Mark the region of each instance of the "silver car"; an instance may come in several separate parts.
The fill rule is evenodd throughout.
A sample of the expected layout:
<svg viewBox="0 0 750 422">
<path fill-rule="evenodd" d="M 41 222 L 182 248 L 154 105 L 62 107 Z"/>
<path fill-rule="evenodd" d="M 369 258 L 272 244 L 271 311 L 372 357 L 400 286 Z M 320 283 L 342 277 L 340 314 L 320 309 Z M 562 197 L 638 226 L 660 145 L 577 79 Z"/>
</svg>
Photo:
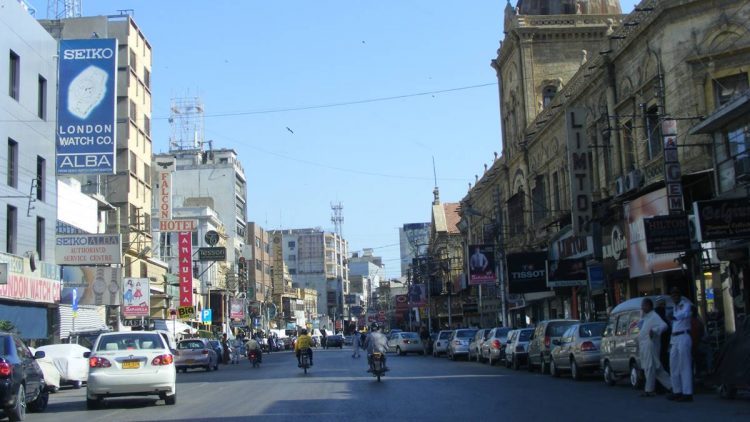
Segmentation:
<svg viewBox="0 0 750 422">
<path fill-rule="evenodd" d="M 482 345 L 481 352 L 481 359 L 487 361 L 490 365 L 494 365 L 495 363 L 505 359 L 505 349 L 509 338 L 508 335 L 511 330 L 505 327 L 497 327 L 489 331 L 487 338 Z"/>
<path fill-rule="evenodd" d="M 469 351 L 467 357 L 468 360 L 476 359 L 477 361 L 481 361 L 481 350 L 485 341 L 489 338 L 490 329 L 479 329 L 471 340 L 469 344 Z"/>
<path fill-rule="evenodd" d="M 424 356 L 424 351 L 421 339 L 420 339 L 418 334 L 414 332 L 399 332 L 390 336 L 387 343 L 389 350 L 394 351 L 400 355 L 404 355 L 407 353 L 418 353 Z"/>
<path fill-rule="evenodd" d="M 600 368 L 601 348 L 600 350 L 602 334 L 606 326 L 605 322 L 593 322 L 573 325 L 557 340 L 553 341 L 553 347 L 550 353 L 550 374 L 557 377 L 564 371 L 570 371 L 573 380 L 580 380 L 585 372 L 592 372 Z"/>
<path fill-rule="evenodd" d="M 513 330 L 510 335 L 505 351 L 506 351 L 505 357 L 506 367 L 511 367 L 517 371 L 521 365 L 528 363 L 528 345 L 535 328 L 528 328 L 523 329 Z"/>
<path fill-rule="evenodd" d="M 449 344 L 447 354 L 450 359 L 455 361 L 459 356 L 468 356 L 469 348 L 469 344 L 471 340 L 475 335 L 477 331 L 476 329 L 458 329 L 454 330 L 449 340 Z"/>
<path fill-rule="evenodd" d="M 550 362 L 550 353 L 553 341 L 559 339 L 564 332 L 572 325 L 579 323 L 579 320 L 572 320 L 558 319 L 556 320 L 548 320 L 540 322 L 536 327 L 528 346 L 528 367 L 529 371 L 533 371 L 535 367 L 539 367 L 542 374 L 547 373 Z"/>
<path fill-rule="evenodd" d="M 432 353 L 434 357 L 438 357 L 442 354 L 447 353 L 448 343 L 449 345 L 449 340 L 452 334 L 452 330 L 441 330 L 435 338 L 433 345 L 433 351 Z"/>
</svg>

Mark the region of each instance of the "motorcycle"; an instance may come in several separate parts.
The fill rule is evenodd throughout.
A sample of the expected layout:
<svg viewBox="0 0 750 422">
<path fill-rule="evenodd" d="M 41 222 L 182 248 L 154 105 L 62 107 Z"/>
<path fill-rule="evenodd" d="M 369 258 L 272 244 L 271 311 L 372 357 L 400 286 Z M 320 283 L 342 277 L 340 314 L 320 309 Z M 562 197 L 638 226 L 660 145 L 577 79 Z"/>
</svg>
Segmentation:
<svg viewBox="0 0 750 422">
<path fill-rule="evenodd" d="M 384 376 L 387 370 L 385 366 L 385 358 L 384 354 L 376 352 L 377 353 L 373 353 L 371 360 L 372 372 L 373 376 L 377 378 L 377 381 L 380 382 L 382 376 Z"/>
<path fill-rule="evenodd" d="M 258 353 L 256 350 L 250 350 L 248 354 L 248 358 L 253 368 L 257 368 L 260 365 Z"/>
<path fill-rule="evenodd" d="M 305 374 L 307 374 L 308 370 L 310 367 L 310 356 L 307 350 L 303 350 L 301 351 L 300 362 L 301 362 L 300 367 L 303 368 Z"/>
</svg>

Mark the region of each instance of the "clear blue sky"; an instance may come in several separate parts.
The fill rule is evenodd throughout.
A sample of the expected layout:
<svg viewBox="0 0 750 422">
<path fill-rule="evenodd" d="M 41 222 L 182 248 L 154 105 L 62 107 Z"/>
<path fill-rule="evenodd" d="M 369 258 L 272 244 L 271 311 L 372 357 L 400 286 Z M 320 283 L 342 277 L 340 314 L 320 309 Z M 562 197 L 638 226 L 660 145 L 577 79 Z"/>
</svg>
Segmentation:
<svg viewBox="0 0 750 422">
<path fill-rule="evenodd" d="M 432 156 L 436 164 L 442 201 L 455 203 L 465 195 L 468 185 L 501 148 L 497 80 L 490 65 L 502 38 L 504 0 L 291 0 L 285 1 L 83 0 L 84 16 L 116 14 L 118 9 L 134 9 L 134 18 L 153 47 L 153 139 L 155 152 L 167 151 L 170 130 L 167 120 L 170 98 L 199 95 L 206 108 L 206 139 L 213 139 L 215 147 L 235 148 L 240 156 L 248 181 L 249 219 L 270 228 L 332 227 L 330 202 L 341 201 L 344 207 L 344 233 L 353 251 L 372 246 L 385 259 L 388 276 L 400 276 L 398 227 L 405 223 L 429 221 L 433 184 Z M 262 111 L 339 103 L 452 89 L 484 84 L 490 86 L 337 107 L 219 117 L 214 114 Z M 32 0 L 38 18 L 46 18 L 46 0 Z M 622 0 L 623 11 L 631 11 L 636 0 Z"/>
</svg>

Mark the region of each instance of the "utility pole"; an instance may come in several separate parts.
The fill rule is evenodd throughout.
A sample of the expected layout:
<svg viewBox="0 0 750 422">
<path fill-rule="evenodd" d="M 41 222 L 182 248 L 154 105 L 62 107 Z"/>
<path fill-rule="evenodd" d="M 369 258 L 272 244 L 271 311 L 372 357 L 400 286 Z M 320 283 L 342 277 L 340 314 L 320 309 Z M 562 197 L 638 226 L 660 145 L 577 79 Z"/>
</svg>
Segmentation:
<svg viewBox="0 0 750 422">
<path fill-rule="evenodd" d="M 341 325 L 343 333 L 345 323 L 344 318 L 344 302 L 345 304 L 344 296 L 345 292 L 344 290 L 343 267 L 343 230 L 342 228 L 344 220 L 343 213 L 343 206 L 341 202 L 331 202 L 332 215 L 331 220 L 334 225 L 337 238 L 335 243 L 338 243 L 341 250 L 339 254 L 337 254 L 337 266 L 342 267 L 342 274 L 338 276 L 340 292 L 340 311 L 342 324 Z M 335 330 L 335 323 L 336 315 L 334 315 L 334 332 Z"/>
</svg>

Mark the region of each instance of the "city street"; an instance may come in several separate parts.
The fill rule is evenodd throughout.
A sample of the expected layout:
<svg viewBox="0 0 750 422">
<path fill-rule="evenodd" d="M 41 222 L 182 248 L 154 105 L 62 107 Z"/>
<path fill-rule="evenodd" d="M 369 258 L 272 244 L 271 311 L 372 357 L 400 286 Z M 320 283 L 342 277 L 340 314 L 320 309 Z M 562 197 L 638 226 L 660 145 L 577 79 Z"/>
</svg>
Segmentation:
<svg viewBox="0 0 750 422">
<path fill-rule="evenodd" d="M 565 376 L 560 379 L 525 371 L 515 371 L 473 362 L 452 362 L 446 359 L 411 355 L 404 357 L 389 355 L 390 374 L 379 383 L 365 372 L 365 358 L 352 359 L 350 350 L 316 350 L 315 365 L 306 376 L 298 367 L 290 351 L 267 355 L 261 368 L 252 369 L 245 360 L 239 365 L 222 366 L 218 372 L 207 373 L 200 371 L 178 374 L 178 397 L 176 406 L 168 406 L 149 398 L 121 398 L 109 400 L 105 409 L 90 411 L 85 410 L 85 388 L 80 390 L 65 389 L 51 396 L 48 410 L 44 414 L 28 414 L 28 421 L 150 421 L 154 420 L 185 421 L 297 420 L 354 421 L 388 420 L 393 421 L 457 421 L 478 418 L 485 420 L 631 420 L 750 420 L 750 395 L 745 394 L 735 401 L 720 400 L 716 394 L 699 394 L 694 403 L 671 403 L 662 396 L 645 399 L 623 384 L 613 388 L 605 387 L 597 376 L 578 383 Z"/>
</svg>

